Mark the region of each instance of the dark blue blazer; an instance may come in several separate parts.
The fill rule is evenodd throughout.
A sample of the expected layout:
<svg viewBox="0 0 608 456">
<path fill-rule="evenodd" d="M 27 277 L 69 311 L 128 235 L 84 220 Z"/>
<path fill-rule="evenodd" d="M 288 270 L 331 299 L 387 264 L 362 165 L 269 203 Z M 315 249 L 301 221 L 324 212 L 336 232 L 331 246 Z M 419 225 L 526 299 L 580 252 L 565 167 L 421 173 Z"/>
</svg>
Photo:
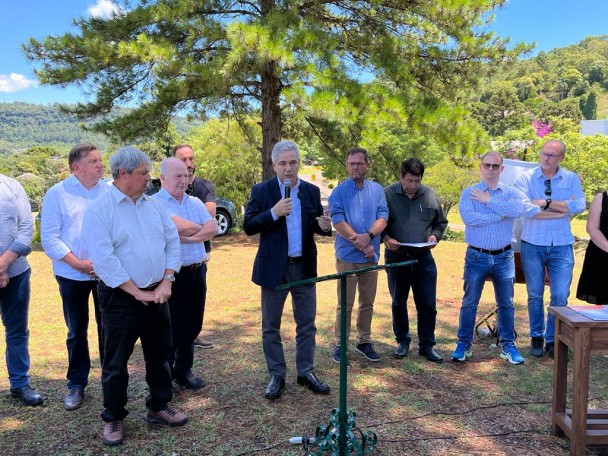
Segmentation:
<svg viewBox="0 0 608 456">
<path fill-rule="evenodd" d="M 246 234 L 251 236 L 260 233 L 259 246 L 253 268 L 252 281 L 261 287 L 274 288 L 280 283 L 287 265 L 288 251 L 288 240 L 286 218 L 282 217 L 275 221 L 272 216 L 271 209 L 281 198 L 281 192 L 277 176 L 253 186 L 245 214 L 243 227 Z M 303 263 L 305 270 L 305 278 L 317 277 L 317 250 L 314 238 L 314 233 L 331 236 L 331 229 L 327 232 L 322 231 L 318 224 L 316 217 L 323 215 L 319 188 L 300 179 L 299 196 L 301 202 Z"/>
</svg>

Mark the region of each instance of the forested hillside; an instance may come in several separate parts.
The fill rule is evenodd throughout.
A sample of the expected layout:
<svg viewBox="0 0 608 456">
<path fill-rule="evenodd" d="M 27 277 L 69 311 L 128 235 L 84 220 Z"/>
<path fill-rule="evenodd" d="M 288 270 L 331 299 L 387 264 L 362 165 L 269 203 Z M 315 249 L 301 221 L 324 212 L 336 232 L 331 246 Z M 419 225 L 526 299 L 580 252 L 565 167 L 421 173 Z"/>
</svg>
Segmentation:
<svg viewBox="0 0 608 456">
<path fill-rule="evenodd" d="M 581 120 L 608 118 L 608 35 L 594 37 L 589 37 L 577 44 L 540 53 L 532 58 L 520 60 L 486 83 L 485 87 L 473 101 L 471 112 L 493 139 L 510 131 L 529 127 L 532 121 L 539 121 L 550 127 L 551 131 L 563 133 L 570 130 L 578 130 L 578 125 Z"/>
<path fill-rule="evenodd" d="M 52 146 L 62 153 L 66 153 L 73 145 L 83 142 L 94 143 L 103 150 L 107 150 L 111 145 L 110 139 L 99 133 L 85 131 L 82 127 L 83 123 L 74 116 L 61 112 L 59 104 L 43 105 L 16 102 L 14 103 L 0 103 L 0 155 L 23 151 L 36 146 Z M 191 122 L 179 117 L 174 119 L 173 124 L 178 135 L 185 135 L 193 126 L 200 125 L 200 121 Z"/>
</svg>

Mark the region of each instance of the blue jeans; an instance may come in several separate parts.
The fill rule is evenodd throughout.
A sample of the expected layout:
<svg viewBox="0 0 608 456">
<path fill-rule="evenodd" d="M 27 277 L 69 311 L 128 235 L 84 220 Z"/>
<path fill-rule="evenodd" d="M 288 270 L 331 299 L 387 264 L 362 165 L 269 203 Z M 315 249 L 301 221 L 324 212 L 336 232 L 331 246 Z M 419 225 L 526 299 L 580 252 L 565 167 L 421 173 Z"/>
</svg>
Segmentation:
<svg viewBox="0 0 608 456">
<path fill-rule="evenodd" d="M 28 325 L 28 315 L 30 296 L 30 280 L 31 270 L 30 269 L 10 279 L 8 285 L 4 288 L 0 288 L 0 310 L 3 324 L 5 328 L 6 346 L 6 362 L 11 388 L 19 388 L 29 384 L 29 375 L 30 359 L 28 347 L 29 332 Z"/>
<path fill-rule="evenodd" d="M 570 291 L 574 261 L 573 249 L 572 245 L 549 246 L 540 246 L 522 241 L 521 252 L 521 259 L 522 267 L 525 277 L 528 296 L 528 309 L 530 324 L 530 337 L 545 338 L 545 342 L 549 343 L 554 341 L 554 317 L 548 314 L 545 328 L 544 306 L 543 299 L 545 284 L 545 268 L 548 272 L 550 283 L 550 306 L 566 306 Z"/>
<path fill-rule="evenodd" d="M 404 254 L 397 253 L 385 250 L 385 262 L 389 264 L 413 260 L 418 260 L 414 264 L 406 266 L 386 269 L 389 290 L 392 300 L 393 331 L 397 342 L 409 346 L 411 341 L 407 302 L 411 288 L 418 316 L 418 338 L 420 347 L 431 347 L 435 345 L 436 301 L 437 268 L 431 252 L 427 250 L 420 253 Z"/>
<path fill-rule="evenodd" d="M 514 325 L 514 308 L 513 303 L 515 272 L 514 255 L 512 250 L 495 255 L 484 253 L 468 248 L 466 252 L 464 272 L 464 295 L 460 312 L 458 336 L 459 342 L 472 343 L 476 315 L 479 302 L 487 276 L 491 277 L 494 289 L 497 306 L 498 324 L 498 332 L 502 347 L 514 343 L 515 338 Z"/>
<path fill-rule="evenodd" d="M 68 369 L 66 377 L 68 381 L 67 388 L 83 388 L 87 385 L 91 364 L 88 341 L 89 309 L 89 297 L 92 293 L 97 328 L 100 365 L 103 365 L 103 340 L 101 320 L 97 291 L 97 281 L 93 280 L 81 281 L 74 280 L 59 276 L 55 276 L 59 285 L 59 289 L 63 304 L 63 312 L 68 331 L 66 342 L 68 354 Z"/>
</svg>

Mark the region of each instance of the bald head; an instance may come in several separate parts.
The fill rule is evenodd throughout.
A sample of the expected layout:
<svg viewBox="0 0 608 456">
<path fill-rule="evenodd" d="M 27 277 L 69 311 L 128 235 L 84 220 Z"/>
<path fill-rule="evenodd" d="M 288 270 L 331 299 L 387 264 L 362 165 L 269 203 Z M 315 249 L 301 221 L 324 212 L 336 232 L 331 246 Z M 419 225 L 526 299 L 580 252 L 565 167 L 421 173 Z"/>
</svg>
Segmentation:
<svg viewBox="0 0 608 456">
<path fill-rule="evenodd" d="M 183 195 L 188 185 L 188 170 L 186 164 L 173 156 L 162 161 L 160 166 L 161 182 L 162 187 L 174 198 L 180 202 L 183 197 Z"/>
</svg>

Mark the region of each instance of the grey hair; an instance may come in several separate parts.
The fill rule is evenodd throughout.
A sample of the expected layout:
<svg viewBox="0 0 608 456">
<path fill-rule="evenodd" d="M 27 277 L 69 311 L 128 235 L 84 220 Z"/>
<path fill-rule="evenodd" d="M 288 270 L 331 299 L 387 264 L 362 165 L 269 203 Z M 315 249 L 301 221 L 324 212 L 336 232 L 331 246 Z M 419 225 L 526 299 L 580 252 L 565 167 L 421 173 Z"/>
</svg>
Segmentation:
<svg viewBox="0 0 608 456">
<path fill-rule="evenodd" d="M 110 158 L 109 161 L 112 177 L 118 179 L 120 170 L 124 169 L 129 175 L 138 167 L 144 164 L 151 168 L 152 164 L 152 161 L 145 153 L 140 150 L 130 146 L 119 148 Z"/>
<path fill-rule="evenodd" d="M 186 165 L 180 160 L 174 157 L 168 157 L 163 160 L 160 165 L 160 175 L 161 175 L 166 177 L 168 170 L 168 164 L 172 162 L 176 162 L 180 164 L 183 164 L 184 168 L 186 168 Z"/>
<path fill-rule="evenodd" d="M 271 156 L 272 162 L 275 163 L 277 158 L 280 153 L 289 151 L 293 151 L 296 156 L 298 161 L 300 161 L 300 156 L 298 147 L 293 141 L 285 140 L 283 141 L 277 142 L 273 148 Z"/>
<path fill-rule="evenodd" d="M 494 155 L 498 157 L 500 160 L 501 166 L 503 163 L 503 158 L 501 154 L 499 152 L 495 151 L 489 151 L 480 155 L 480 162 L 484 163 L 483 162 L 483 159 L 488 156 L 490 155 Z"/>
</svg>

